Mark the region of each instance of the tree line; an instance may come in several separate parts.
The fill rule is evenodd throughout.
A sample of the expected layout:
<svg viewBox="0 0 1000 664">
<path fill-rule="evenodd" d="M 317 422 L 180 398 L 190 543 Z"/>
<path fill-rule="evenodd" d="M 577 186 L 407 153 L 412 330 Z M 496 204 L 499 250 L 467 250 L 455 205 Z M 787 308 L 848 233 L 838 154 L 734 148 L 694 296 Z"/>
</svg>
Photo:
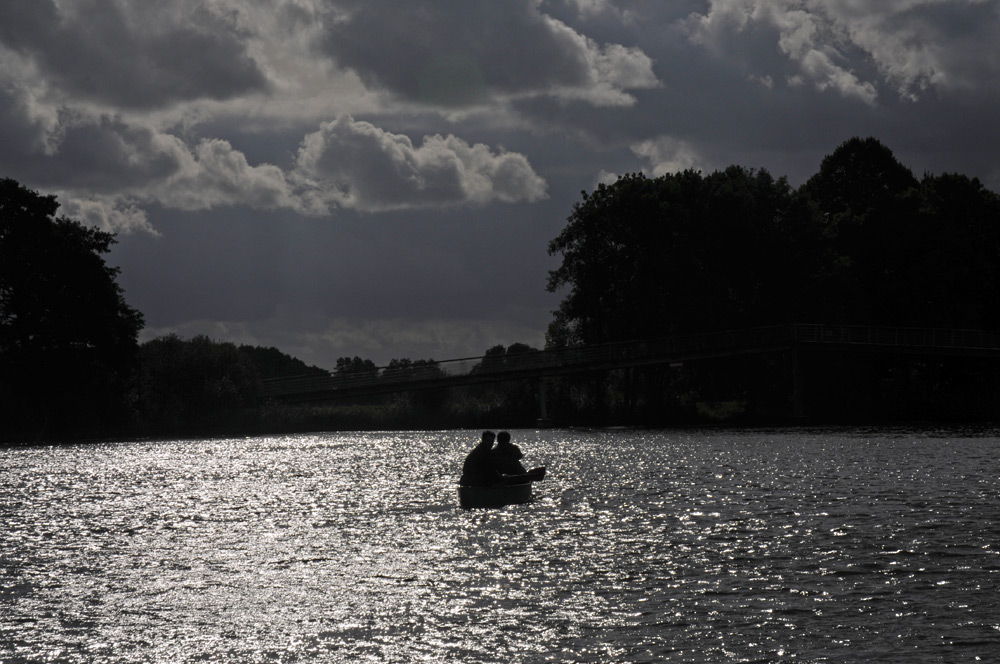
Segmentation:
<svg viewBox="0 0 1000 664">
<path fill-rule="evenodd" d="M 955 174 L 915 176 L 878 140 L 854 138 L 823 160 L 819 171 L 798 189 L 764 171 L 735 166 L 706 175 L 691 170 L 652 179 L 636 173 L 599 187 L 574 206 L 564 231 L 550 243 L 550 254 L 562 255 L 562 265 L 550 274 L 549 291 L 567 291 L 547 334 L 549 345 L 588 344 L 793 322 L 997 329 L 1000 314 L 1000 200 L 977 179 Z"/>
<path fill-rule="evenodd" d="M 548 289 L 566 293 L 548 329 L 547 344 L 556 347 L 639 339 L 795 322 L 997 330 L 1000 320 L 1000 198 L 977 179 L 954 173 L 916 177 L 877 139 L 852 138 L 823 159 L 819 171 L 798 188 L 764 171 L 734 166 L 706 175 L 690 170 L 655 178 L 632 174 L 583 195 L 548 250 L 563 260 L 550 275 Z M 996 417 L 997 370 L 994 362 L 875 356 L 864 358 L 846 355 L 807 358 L 814 412 L 830 418 Z M 628 372 L 567 386 L 562 397 L 578 404 L 577 415 L 651 421 L 698 417 L 698 406 L 725 403 L 744 414 L 788 413 L 788 357 L 762 358 L 695 363 L 675 372 L 662 369 Z"/>
<path fill-rule="evenodd" d="M 819 171 L 798 188 L 764 170 L 734 166 L 708 174 L 689 170 L 654 178 L 632 173 L 583 193 L 548 252 L 562 259 L 545 286 L 563 297 L 547 331 L 547 346 L 555 348 L 797 322 L 1000 330 L 1000 198 L 976 179 L 953 173 L 914 175 L 876 138 L 852 138 L 822 160 Z M 144 317 L 126 302 L 114 269 L 104 262 L 115 236 L 58 215 L 57 201 L 2 178 L 0 196 L 0 439 L 18 440 L 117 435 L 182 435 L 332 428 L 457 427 L 504 421 L 506 426 L 526 426 L 538 415 L 538 382 L 484 385 L 362 399 L 352 404 L 289 408 L 263 399 L 262 379 L 322 371 L 274 349 L 168 336 L 138 344 Z M 627 423 L 654 424 L 775 415 L 787 411 L 789 357 L 769 357 L 597 373 L 548 381 L 549 409 L 565 424 Z M 815 413 L 832 418 L 947 416 L 969 419 L 994 418 L 999 376 L 995 365 L 976 361 L 828 355 L 804 358 Z M 360 357 L 343 357 L 333 367 L 333 374 L 438 372 L 433 360 L 395 359 L 383 369 Z M 479 371 L 535 349 L 518 343 L 486 349 Z"/>
</svg>

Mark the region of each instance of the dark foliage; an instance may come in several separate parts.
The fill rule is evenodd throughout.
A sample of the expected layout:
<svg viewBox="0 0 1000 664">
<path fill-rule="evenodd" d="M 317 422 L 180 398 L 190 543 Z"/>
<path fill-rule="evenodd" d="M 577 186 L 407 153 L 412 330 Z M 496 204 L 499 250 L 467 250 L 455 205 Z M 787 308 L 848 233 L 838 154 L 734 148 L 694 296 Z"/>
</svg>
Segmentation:
<svg viewBox="0 0 1000 664">
<path fill-rule="evenodd" d="M 56 215 L 58 204 L 53 196 L 42 196 L 7 178 L 0 180 L 0 419 L 3 438 L 20 439 L 98 435 L 121 423 L 128 415 L 127 388 L 142 321 L 141 313 L 128 306 L 116 281 L 119 269 L 108 266 L 103 258 L 115 240 L 113 235 Z"/>
<path fill-rule="evenodd" d="M 813 204 L 823 230 L 821 249 L 824 260 L 813 268 L 814 277 L 822 286 L 816 320 L 856 324 L 993 329 L 1000 323 L 1000 302 L 996 297 L 1000 280 L 1000 199 L 977 180 L 954 174 L 927 175 L 919 182 L 882 144 L 871 138 L 849 140 L 823 161 L 819 172 L 804 185 L 800 194 Z"/>
<path fill-rule="evenodd" d="M 507 426 L 530 426 L 538 419 L 539 407 L 539 382 L 535 379 L 526 379 L 482 384 L 471 386 L 464 391 L 467 398 L 478 404 L 484 416 L 495 422 L 505 422 Z M 509 346 L 497 345 L 487 349 L 479 363 L 470 370 L 471 374 L 482 374 L 511 372 L 530 365 L 531 354 L 538 350 L 524 343 L 514 343 Z"/>
<path fill-rule="evenodd" d="M 260 379 L 282 378 L 312 374 L 325 374 L 326 371 L 318 367 L 308 365 L 304 362 L 285 353 L 274 347 L 268 347 L 241 345 L 238 350 L 244 355 L 255 368 Z"/>
<path fill-rule="evenodd" d="M 442 377 L 446 374 L 433 359 L 412 361 L 406 357 L 401 359 L 392 359 L 388 365 L 381 370 L 380 377 L 386 380 L 431 380 Z"/>
<path fill-rule="evenodd" d="M 326 373 L 323 369 L 311 366 L 272 347 L 261 347 L 214 341 L 203 335 L 186 340 L 172 334 L 142 343 L 139 350 L 137 375 L 133 385 L 137 416 L 133 431 L 145 435 L 202 435 L 212 433 L 248 434 L 280 430 L 288 424 L 288 414 L 267 403 L 263 396 L 262 379 Z"/>
<path fill-rule="evenodd" d="M 798 278 L 809 264 L 814 262 L 820 230 L 808 206 L 783 179 L 774 179 L 766 172 L 733 167 L 706 177 L 692 171 L 651 179 L 635 174 L 623 177 L 612 185 L 601 185 L 576 205 L 563 232 L 550 243 L 549 253 L 563 255 L 562 266 L 549 274 L 549 291 L 569 289 L 548 331 L 549 346 L 602 343 L 748 326 L 797 319 L 810 302 L 809 282 Z"/>
<path fill-rule="evenodd" d="M 202 335 L 184 341 L 174 334 L 145 342 L 140 349 L 136 399 L 140 425 L 143 430 L 160 434 L 189 434 L 231 429 L 240 423 L 246 412 L 262 405 L 262 390 L 258 371 L 247 353 L 241 352 L 234 344 L 216 342 Z"/>
<path fill-rule="evenodd" d="M 378 372 L 378 367 L 370 360 L 356 357 L 342 357 L 337 359 L 334 373 L 338 376 L 343 377 L 349 376 L 354 377 L 366 376 L 373 377 L 377 376 Z"/>
<path fill-rule="evenodd" d="M 734 166 L 706 176 L 690 170 L 653 179 L 633 174 L 588 193 L 575 205 L 562 233 L 550 243 L 550 254 L 562 256 L 562 264 L 550 274 L 548 290 L 566 292 L 547 333 L 550 347 L 603 343 L 794 322 L 984 329 L 1000 329 L 1000 199 L 977 180 L 954 174 L 916 178 L 878 140 L 853 138 L 823 160 L 819 172 L 797 191 L 767 173 Z M 776 378 L 788 374 L 789 358 L 771 358 L 758 366 L 742 362 L 699 362 L 665 375 L 664 369 L 612 372 L 585 380 L 559 381 L 556 398 L 578 417 L 651 421 L 659 411 L 697 418 L 698 408 L 726 402 L 741 412 L 787 412 L 787 406 L 772 395 L 789 391 Z M 965 412 L 958 403 L 987 402 L 978 391 L 998 369 L 993 364 L 971 373 L 966 365 L 946 360 L 825 359 L 809 365 L 826 382 L 811 392 L 827 412 L 870 418 L 873 413 L 909 416 L 905 401 L 925 403 L 924 415 Z M 933 404 L 918 395 L 934 385 L 944 390 Z M 996 408 L 979 416 L 996 416 Z"/>
</svg>

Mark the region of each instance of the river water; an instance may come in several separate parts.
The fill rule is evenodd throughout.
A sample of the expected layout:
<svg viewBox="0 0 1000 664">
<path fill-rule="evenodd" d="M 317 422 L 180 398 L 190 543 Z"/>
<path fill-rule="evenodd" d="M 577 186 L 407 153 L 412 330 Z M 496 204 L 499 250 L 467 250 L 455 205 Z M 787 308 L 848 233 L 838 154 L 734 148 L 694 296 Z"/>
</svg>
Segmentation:
<svg viewBox="0 0 1000 664">
<path fill-rule="evenodd" d="M 0 662 L 847 662 L 996 662 L 1000 653 L 1000 436 L 984 433 L 794 429 L 769 431 L 514 431 L 529 465 L 549 465 L 532 503 L 493 510 L 458 510 L 455 485 L 462 459 L 478 436 L 476 432 L 334 434 L 0 449 Z"/>
</svg>

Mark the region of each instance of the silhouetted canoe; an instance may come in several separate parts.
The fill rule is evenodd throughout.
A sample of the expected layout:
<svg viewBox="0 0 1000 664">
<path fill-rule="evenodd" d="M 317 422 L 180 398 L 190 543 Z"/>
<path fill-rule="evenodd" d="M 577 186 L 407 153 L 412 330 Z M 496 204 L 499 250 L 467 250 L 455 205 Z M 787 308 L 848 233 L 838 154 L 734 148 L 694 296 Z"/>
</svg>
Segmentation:
<svg viewBox="0 0 1000 664">
<path fill-rule="evenodd" d="M 512 504 L 521 504 L 530 502 L 532 498 L 532 482 L 544 479 L 546 472 L 546 467 L 539 467 L 522 474 L 504 476 L 505 484 L 485 487 L 459 486 L 459 497 L 460 505 L 463 509 L 478 508 L 501 507 Z"/>
<path fill-rule="evenodd" d="M 532 497 L 532 482 L 525 483 L 482 487 L 470 486 L 459 486 L 458 490 L 460 506 L 464 509 L 500 507 L 513 504 L 521 504 L 530 502 Z"/>
</svg>

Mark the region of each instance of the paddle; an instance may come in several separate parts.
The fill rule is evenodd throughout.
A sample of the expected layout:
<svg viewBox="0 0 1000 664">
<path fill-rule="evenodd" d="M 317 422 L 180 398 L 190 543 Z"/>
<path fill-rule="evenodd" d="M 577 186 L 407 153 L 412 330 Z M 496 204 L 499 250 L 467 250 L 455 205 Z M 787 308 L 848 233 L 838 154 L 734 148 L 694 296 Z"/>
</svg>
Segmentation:
<svg viewBox="0 0 1000 664">
<path fill-rule="evenodd" d="M 530 470 L 522 474 L 511 474 L 503 476 L 505 484 L 509 485 L 522 484 L 530 482 L 539 481 L 544 479 L 546 472 L 546 467 L 539 467 Z"/>
</svg>

